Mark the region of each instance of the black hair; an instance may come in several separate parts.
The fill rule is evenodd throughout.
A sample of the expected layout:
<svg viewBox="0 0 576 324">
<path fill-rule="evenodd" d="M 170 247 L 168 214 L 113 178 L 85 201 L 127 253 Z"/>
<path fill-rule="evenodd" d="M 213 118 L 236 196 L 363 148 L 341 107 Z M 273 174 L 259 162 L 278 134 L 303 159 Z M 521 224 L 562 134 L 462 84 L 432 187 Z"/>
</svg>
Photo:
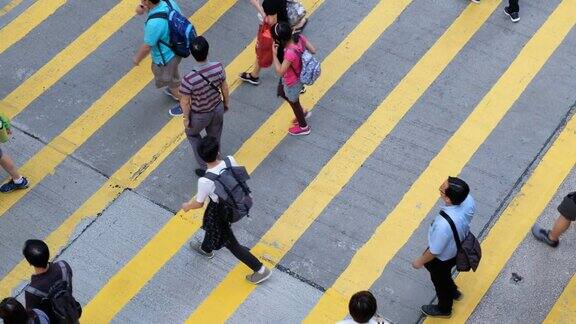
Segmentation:
<svg viewBox="0 0 576 324">
<path fill-rule="evenodd" d="M 445 194 L 450 200 L 453 205 L 460 205 L 467 197 L 470 191 L 470 189 L 467 183 L 461 179 L 456 177 L 448 177 L 448 187 L 445 191 Z"/>
<path fill-rule="evenodd" d="M 49 259 L 50 256 L 49 249 L 46 243 L 40 240 L 35 239 L 31 239 L 26 241 L 23 249 L 23 253 L 26 259 L 32 266 L 42 268 L 47 268 Z"/>
<path fill-rule="evenodd" d="M 263 9 L 265 14 L 268 16 L 276 15 L 278 14 L 278 10 L 277 6 L 274 5 L 273 1 L 263 1 L 262 6 Z"/>
<path fill-rule="evenodd" d="M 190 51 L 192 55 L 195 59 L 196 61 L 201 62 L 206 61 L 208 55 L 209 49 L 209 44 L 206 39 L 202 36 L 197 36 L 190 44 Z"/>
<path fill-rule="evenodd" d="M 208 163 L 216 161 L 219 153 L 219 145 L 218 141 L 215 137 L 207 136 L 202 138 L 198 146 L 198 154 L 204 161 Z"/>
<path fill-rule="evenodd" d="M 162 0 L 149 0 L 151 3 L 156 5 Z"/>
<path fill-rule="evenodd" d="M 284 49 L 288 41 L 292 40 L 297 43 L 299 39 L 299 34 L 293 34 L 293 30 L 289 24 L 285 22 L 280 22 L 272 26 L 272 36 L 275 42 L 279 45 L 277 53 L 277 56 L 280 62 L 283 62 Z"/>
<path fill-rule="evenodd" d="M 349 312 L 351 316 L 356 322 L 361 323 L 368 323 L 371 318 L 376 314 L 377 308 L 377 302 L 375 298 L 371 292 L 367 291 L 361 291 L 354 294 L 351 298 L 349 302 Z"/>
<path fill-rule="evenodd" d="M 28 314 L 26 310 L 22 304 L 16 299 L 12 297 L 4 298 L 0 303 L 0 318 L 3 320 L 4 324 L 24 324 L 28 323 Z"/>
</svg>

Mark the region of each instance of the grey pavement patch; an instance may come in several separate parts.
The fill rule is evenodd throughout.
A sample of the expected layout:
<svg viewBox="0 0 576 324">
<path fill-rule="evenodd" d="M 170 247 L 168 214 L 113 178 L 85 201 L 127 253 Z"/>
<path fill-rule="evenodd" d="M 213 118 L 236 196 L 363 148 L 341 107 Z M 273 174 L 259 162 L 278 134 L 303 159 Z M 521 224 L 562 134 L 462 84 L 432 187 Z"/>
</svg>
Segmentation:
<svg viewBox="0 0 576 324">
<path fill-rule="evenodd" d="M 538 323 L 542 322 L 576 271 L 576 266 L 573 261 L 573 252 L 576 247 L 575 239 L 576 229 L 573 226 L 562 236 L 560 246 L 554 249 L 538 241 L 528 232 L 488 291 L 468 320 L 471 323 L 494 323 L 498 322 L 519 323 Z M 570 174 L 559 188 L 555 196 L 550 202 L 536 223 L 550 229 L 554 221 L 559 215 L 556 209 L 565 195 L 576 189 L 576 167 Z M 520 281 L 513 283 L 510 279 L 515 273 L 524 278 Z"/>
<path fill-rule="evenodd" d="M 125 191 L 119 198 L 78 237 L 64 251 L 58 258 L 69 262 L 74 272 L 74 294 L 81 304 L 85 305 L 109 279 L 116 272 L 140 250 L 172 214 L 160 207 L 130 191 Z"/>
<path fill-rule="evenodd" d="M 113 0 L 103 0 L 98 2 L 78 1 L 68 1 L 36 28 L 35 28 L 20 41 L 13 45 L 0 56 L 0 68 L 3 78 L 0 87 L 0 97 L 4 97 L 18 86 L 25 79 L 30 76 L 59 52 L 118 2 Z"/>
<path fill-rule="evenodd" d="M 14 7 L 9 11 L 2 16 L 0 18 L 0 28 L 2 28 L 8 24 L 25 11 L 29 6 L 35 2 L 35 0 L 22 0 L 18 5 Z M 3 0 L 5 1 L 0 1 L 0 8 L 6 8 L 4 7 L 13 1 L 10 0 Z"/>
</svg>

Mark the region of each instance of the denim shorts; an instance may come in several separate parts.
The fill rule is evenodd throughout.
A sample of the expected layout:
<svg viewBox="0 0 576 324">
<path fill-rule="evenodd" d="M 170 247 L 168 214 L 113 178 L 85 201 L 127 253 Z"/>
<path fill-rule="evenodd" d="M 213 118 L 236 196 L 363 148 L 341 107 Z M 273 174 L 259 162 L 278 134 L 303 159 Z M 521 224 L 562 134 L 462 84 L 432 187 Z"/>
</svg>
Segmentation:
<svg viewBox="0 0 576 324">
<path fill-rule="evenodd" d="M 303 85 L 299 80 L 298 82 L 293 85 L 289 86 L 288 86 L 283 83 L 283 88 L 285 95 L 288 100 L 289 101 L 293 103 L 298 101 L 300 93 L 304 86 Z"/>
</svg>

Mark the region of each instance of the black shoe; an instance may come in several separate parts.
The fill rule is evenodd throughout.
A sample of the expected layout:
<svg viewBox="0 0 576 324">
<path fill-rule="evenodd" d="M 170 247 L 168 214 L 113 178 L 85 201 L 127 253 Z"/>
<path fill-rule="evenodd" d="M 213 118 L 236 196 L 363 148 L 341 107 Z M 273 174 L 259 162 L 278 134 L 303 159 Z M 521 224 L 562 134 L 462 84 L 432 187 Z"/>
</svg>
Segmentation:
<svg viewBox="0 0 576 324">
<path fill-rule="evenodd" d="M 463 294 L 458 290 L 456 290 L 453 295 L 453 300 L 458 301 L 462 300 L 463 296 Z"/>
<path fill-rule="evenodd" d="M 260 77 L 253 77 L 250 72 L 244 72 L 240 74 L 239 78 L 243 81 L 250 83 L 254 85 L 258 85 L 260 83 L 259 78 Z"/>
<path fill-rule="evenodd" d="M 559 241 L 554 241 L 549 238 L 549 232 L 551 231 L 541 228 L 539 225 L 535 224 L 532 228 L 532 233 L 536 239 L 545 243 L 554 248 L 558 247 L 559 243 Z"/>
<path fill-rule="evenodd" d="M 20 184 L 16 184 L 13 179 L 6 183 L 1 186 L 0 187 L 0 192 L 3 193 L 9 193 L 14 191 L 28 188 L 29 182 L 28 184 L 28 180 L 24 177 L 23 176 L 23 180 Z"/>
<path fill-rule="evenodd" d="M 430 304 L 432 305 L 423 305 L 421 308 L 422 313 L 427 316 L 433 317 L 437 317 L 450 318 L 451 316 L 451 312 L 452 311 L 448 312 L 441 311 L 438 305 L 434 305 Z"/>
<path fill-rule="evenodd" d="M 518 22 L 520 20 L 519 13 L 517 12 L 511 12 L 509 11 L 509 7 L 505 7 L 504 10 L 505 14 L 509 16 L 512 22 Z"/>
<path fill-rule="evenodd" d="M 206 171 L 202 169 L 195 169 L 195 174 L 199 177 L 203 177 L 206 173 Z"/>
</svg>

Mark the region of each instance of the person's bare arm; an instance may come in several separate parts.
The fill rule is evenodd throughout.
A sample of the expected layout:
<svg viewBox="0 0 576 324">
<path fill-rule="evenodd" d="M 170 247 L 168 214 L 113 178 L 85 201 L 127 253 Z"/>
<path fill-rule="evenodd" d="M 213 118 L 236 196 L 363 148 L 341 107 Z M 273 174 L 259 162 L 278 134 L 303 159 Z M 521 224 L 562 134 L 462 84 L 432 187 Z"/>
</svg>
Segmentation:
<svg viewBox="0 0 576 324">
<path fill-rule="evenodd" d="M 290 61 L 286 59 L 281 63 L 279 61 L 277 56 L 278 44 L 274 44 L 273 47 L 273 62 L 275 70 L 278 76 L 283 76 L 290 67 L 291 66 L 291 62 Z"/>
<path fill-rule="evenodd" d="M 182 206 L 182 210 L 183 208 L 184 212 L 188 212 L 189 210 L 202 208 L 204 204 L 204 203 L 197 202 L 195 199 L 192 199 L 191 201 L 183 203 Z"/>
<path fill-rule="evenodd" d="M 412 265 L 415 269 L 419 269 L 421 268 L 427 263 L 435 259 L 436 257 L 435 255 L 431 253 L 429 249 L 426 249 L 424 253 L 419 257 L 413 261 Z"/>
<path fill-rule="evenodd" d="M 260 13 L 262 17 L 264 17 L 266 16 L 261 4 L 259 0 L 250 0 L 251 5 Z"/>
<path fill-rule="evenodd" d="M 189 95 L 183 94 L 181 92 L 180 103 L 180 107 L 182 108 L 183 114 L 183 121 L 184 127 L 185 129 L 191 127 L 190 123 L 191 99 Z"/>
<path fill-rule="evenodd" d="M 314 45 L 309 41 L 306 41 L 306 42 L 305 46 L 308 51 L 313 54 L 317 53 L 316 52 L 316 49 Z"/>
<path fill-rule="evenodd" d="M 133 61 L 134 65 L 139 65 L 140 62 L 150 53 L 151 49 L 151 47 L 145 44 L 142 44 L 135 55 L 134 54 Z"/>
<path fill-rule="evenodd" d="M 229 88 L 226 80 L 225 79 L 222 83 L 221 87 L 221 91 L 223 99 L 223 103 L 224 105 L 225 111 L 228 111 L 229 107 Z"/>
</svg>

